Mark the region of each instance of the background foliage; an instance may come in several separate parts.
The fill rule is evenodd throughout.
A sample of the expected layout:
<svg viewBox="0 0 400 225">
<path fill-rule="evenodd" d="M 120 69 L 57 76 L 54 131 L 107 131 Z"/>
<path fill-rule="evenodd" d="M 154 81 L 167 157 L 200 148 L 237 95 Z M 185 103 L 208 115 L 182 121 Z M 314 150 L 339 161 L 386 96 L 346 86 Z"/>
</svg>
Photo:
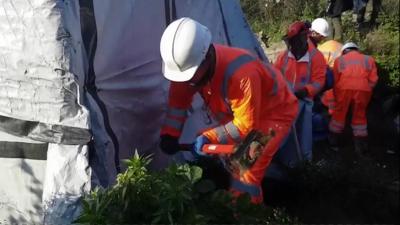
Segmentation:
<svg viewBox="0 0 400 225">
<path fill-rule="evenodd" d="M 375 26 L 360 31 L 356 29 L 353 19 L 352 12 L 345 12 L 342 16 L 343 40 L 347 41 L 351 40 L 359 44 L 364 52 L 374 56 L 380 69 L 379 74 L 384 85 L 395 88 L 399 87 L 400 70 L 399 65 L 399 0 L 382 0 L 379 17 Z M 311 21 L 318 17 L 325 17 L 325 12 L 327 4 L 327 0 L 241 0 L 241 4 L 248 21 L 254 32 L 258 33 L 261 31 L 269 36 L 269 42 L 279 42 L 286 31 L 289 24 L 297 20 L 306 20 Z M 371 3 L 367 9 L 367 18 L 371 7 Z"/>
</svg>

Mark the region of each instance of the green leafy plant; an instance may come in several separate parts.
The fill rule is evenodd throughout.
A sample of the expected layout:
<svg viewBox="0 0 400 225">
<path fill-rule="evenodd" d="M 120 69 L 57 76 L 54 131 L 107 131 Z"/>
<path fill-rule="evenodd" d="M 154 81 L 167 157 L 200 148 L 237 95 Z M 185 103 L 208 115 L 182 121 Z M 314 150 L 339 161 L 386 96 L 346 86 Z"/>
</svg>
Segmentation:
<svg viewBox="0 0 400 225">
<path fill-rule="evenodd" d="M 248 21 L 254 32 L 258 33 L 262 31 L 265 34 L 267 34 L 272 42 L 280 41 L 286 31 L 289 24 L 297 20 L 307 20 L 311 21 L 317 17 L 322 16 L 326 5 L 326 1 L 304 0 L 241 0 L 241 5 Z"/>
<path fill-rule="evenodd" d="M 202 179 L 202 169 L 196 166 L 184 165 L 172 165 L 162 171 L 148 171 L 147 167 L 151 160 L 150 156 L 142 157 L 135 153 L 133 158 L 126 161 L 127 171 L 118 175 L 117 184 L 108 189 L 96 189 L 83 199 L 83 212 L 76 222 L 82 224 L 141 224 L 146 223 L 159 224 L 258 224 L 292 223 L 296 220 L 291 219 L 283 210 L 269 208 L 262 205 L 251 204 L 249 195 L 243 195 L 236 199 L 226 190 L 215 190 L 215 186 L 210 180 Z"/>
</svg>

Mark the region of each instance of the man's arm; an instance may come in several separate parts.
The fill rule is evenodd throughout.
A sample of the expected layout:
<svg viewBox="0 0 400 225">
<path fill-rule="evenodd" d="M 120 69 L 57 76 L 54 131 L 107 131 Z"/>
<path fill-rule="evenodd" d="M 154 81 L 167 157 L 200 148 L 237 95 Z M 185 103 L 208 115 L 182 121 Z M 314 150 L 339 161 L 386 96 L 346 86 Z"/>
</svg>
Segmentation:
<svg viewBox="0 0 400 225">
<path fill-rule="evenodd" d="M 243 75 L 237 74 L 238 77 L 233 77 L 228 88 L 228 97 L 231 109 L 233 113 L 233 119 L 227 123 L 204 132 L 203 135 L 209 139 L 211 143 L 233 143 L 238 142 L 243 139 L 245 135 L 255 127 L 256 127 L 259 119 L 262 92 L 261 87 L 261 79 L 257 74 L 251 75 Z"/>
<path fill-rule="evenodd" d="M 166 116 L 164 123 L 161 130 L 161 135 L 166 134 L 176 137 L 180 136 L 185 122 L 187 117 L 187 110 L 191 106 L 193 95 L 197 92 L 194 88 L 190 86 L 186 83 L 180 82 L 171 82 L 169 93 L 168 104 Z"/>
</svg>

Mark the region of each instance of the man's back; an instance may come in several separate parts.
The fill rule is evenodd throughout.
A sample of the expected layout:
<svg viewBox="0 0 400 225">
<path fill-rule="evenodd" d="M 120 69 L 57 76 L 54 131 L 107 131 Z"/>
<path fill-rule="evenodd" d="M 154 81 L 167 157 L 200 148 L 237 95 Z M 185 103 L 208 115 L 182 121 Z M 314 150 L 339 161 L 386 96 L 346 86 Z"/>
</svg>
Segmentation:
<svg viewBox="0 0 400 225">
<path fill-rule="evenodd" d="M 378 78 L 377 75 L 377 71 L 375 61 L 372 57 L 362 54 L 360 52 L 353 50 L 335 60 L 334 68 L 335 84 L 335 88 L 351 90 L 371 91 L 373 87 L 376 83 Z"/>
</svg>

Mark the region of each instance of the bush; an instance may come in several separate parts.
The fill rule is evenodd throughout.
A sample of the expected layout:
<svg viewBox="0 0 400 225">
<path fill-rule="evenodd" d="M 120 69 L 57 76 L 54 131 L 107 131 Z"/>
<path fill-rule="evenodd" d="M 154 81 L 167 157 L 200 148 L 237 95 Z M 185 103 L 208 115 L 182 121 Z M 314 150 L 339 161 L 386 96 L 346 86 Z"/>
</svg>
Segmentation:
<svg viewBox="0 0 400 225">
<path fill-rule="evenodd" d="M 326 1 L 304 0 L 241 0 L 241 4 L 247 19 L 252 27 L 254 32 L 261 32 L 261 31 L 269 36 L 271 41 L 279 41 L 285 33 L 289 24 L 297 20 L 307 20 L 311 21 L 318 16 L 323 14 L 326 5 Z"/>
<path fill-rule="evenodd" d="M 364 53 L 374 56 L 377 63 L 379 71 L 380 83 L 393 88 L 398 88 L 400 84 L 399 78 L 400 76 L 399 55 L 400 51 L 399 44 L 399 25 L 400 23 L 398 10 L 399 8 L 399 1 L 395 0 L 388 0 L 386 1 L 382 1 L 382 5 L 380 9 L 380 13 L 375 27 L 368 27 L 360 32 L 356 30 L 353 22 L 351 13 L 345 13 L 342 17 L 342 23 L 344 40 L 350 40 L 359 44 Z"/>
<path fill-rule="evenodd" d="M 399 63 L 400 57 L 399 58 L 400 51 L 399 42 L 400 38 L 399 33 L 399 28 L 400 22 L 398 8 L 399 10 L 399 1 L 387 0 L 382 6 L 382 11 L 379 17 L 379 24 L 378 28 L 366 35 L 365 44 L 366 42 L 366 52 L 374 56 L 380 69 L 380 77 L 385 80 L 385 83 L 389 86 L 399 88 L 400 86 L 400 67 Z"/>
<path fill-rule="evenodd" d="M 150 161 L 150 157 L 139 157 L 136 152 L 134 157 L 127 161 L 128 168 L 126 172 L 118 175 L 117 184 L 110 189 L 97 189 L 83 199 L 83 212 L 76 222 L 83 224 L 204 224 L 282 224 L 294 222 L 282 210 L 269 208 L 262 205 L 251 204 L 249 195 L 243 195 L 234 201 L 230 193 L 224 190 L 215 190 L 215 185 L 209 180 L 201 179 L 203 170 L 198 167 L 186 165 L 173 165 L 161 172 L 150 172 L 146 168 Z"/>
<path fill-rule="evenodd" d="M 375 58 L 379 68 L 380 82 L 385 86 L 397 88 L 400 86 L 399 49 L 399 0 L 386 0 L 382 2 L 377 23 L 375 27 L 368 27 L 360 32 L 357 30 L 352 18 L 352 12 L 350 11 L 343 13 L 342 18 L 343 40 L 349 41 L 350 40 L 359 44 L 362 50 L 371 55 Z M 327 2 L 326 0 L 241 0 L 241 4 L 248 21 L 255 33 L 261 32 L 269 37 L 269 42 L 279 42 L 285 33 L 289 24 L 297 20 L 307 20 L 311 21 L 316 18 L 324 16 Z"/>
</svg>

